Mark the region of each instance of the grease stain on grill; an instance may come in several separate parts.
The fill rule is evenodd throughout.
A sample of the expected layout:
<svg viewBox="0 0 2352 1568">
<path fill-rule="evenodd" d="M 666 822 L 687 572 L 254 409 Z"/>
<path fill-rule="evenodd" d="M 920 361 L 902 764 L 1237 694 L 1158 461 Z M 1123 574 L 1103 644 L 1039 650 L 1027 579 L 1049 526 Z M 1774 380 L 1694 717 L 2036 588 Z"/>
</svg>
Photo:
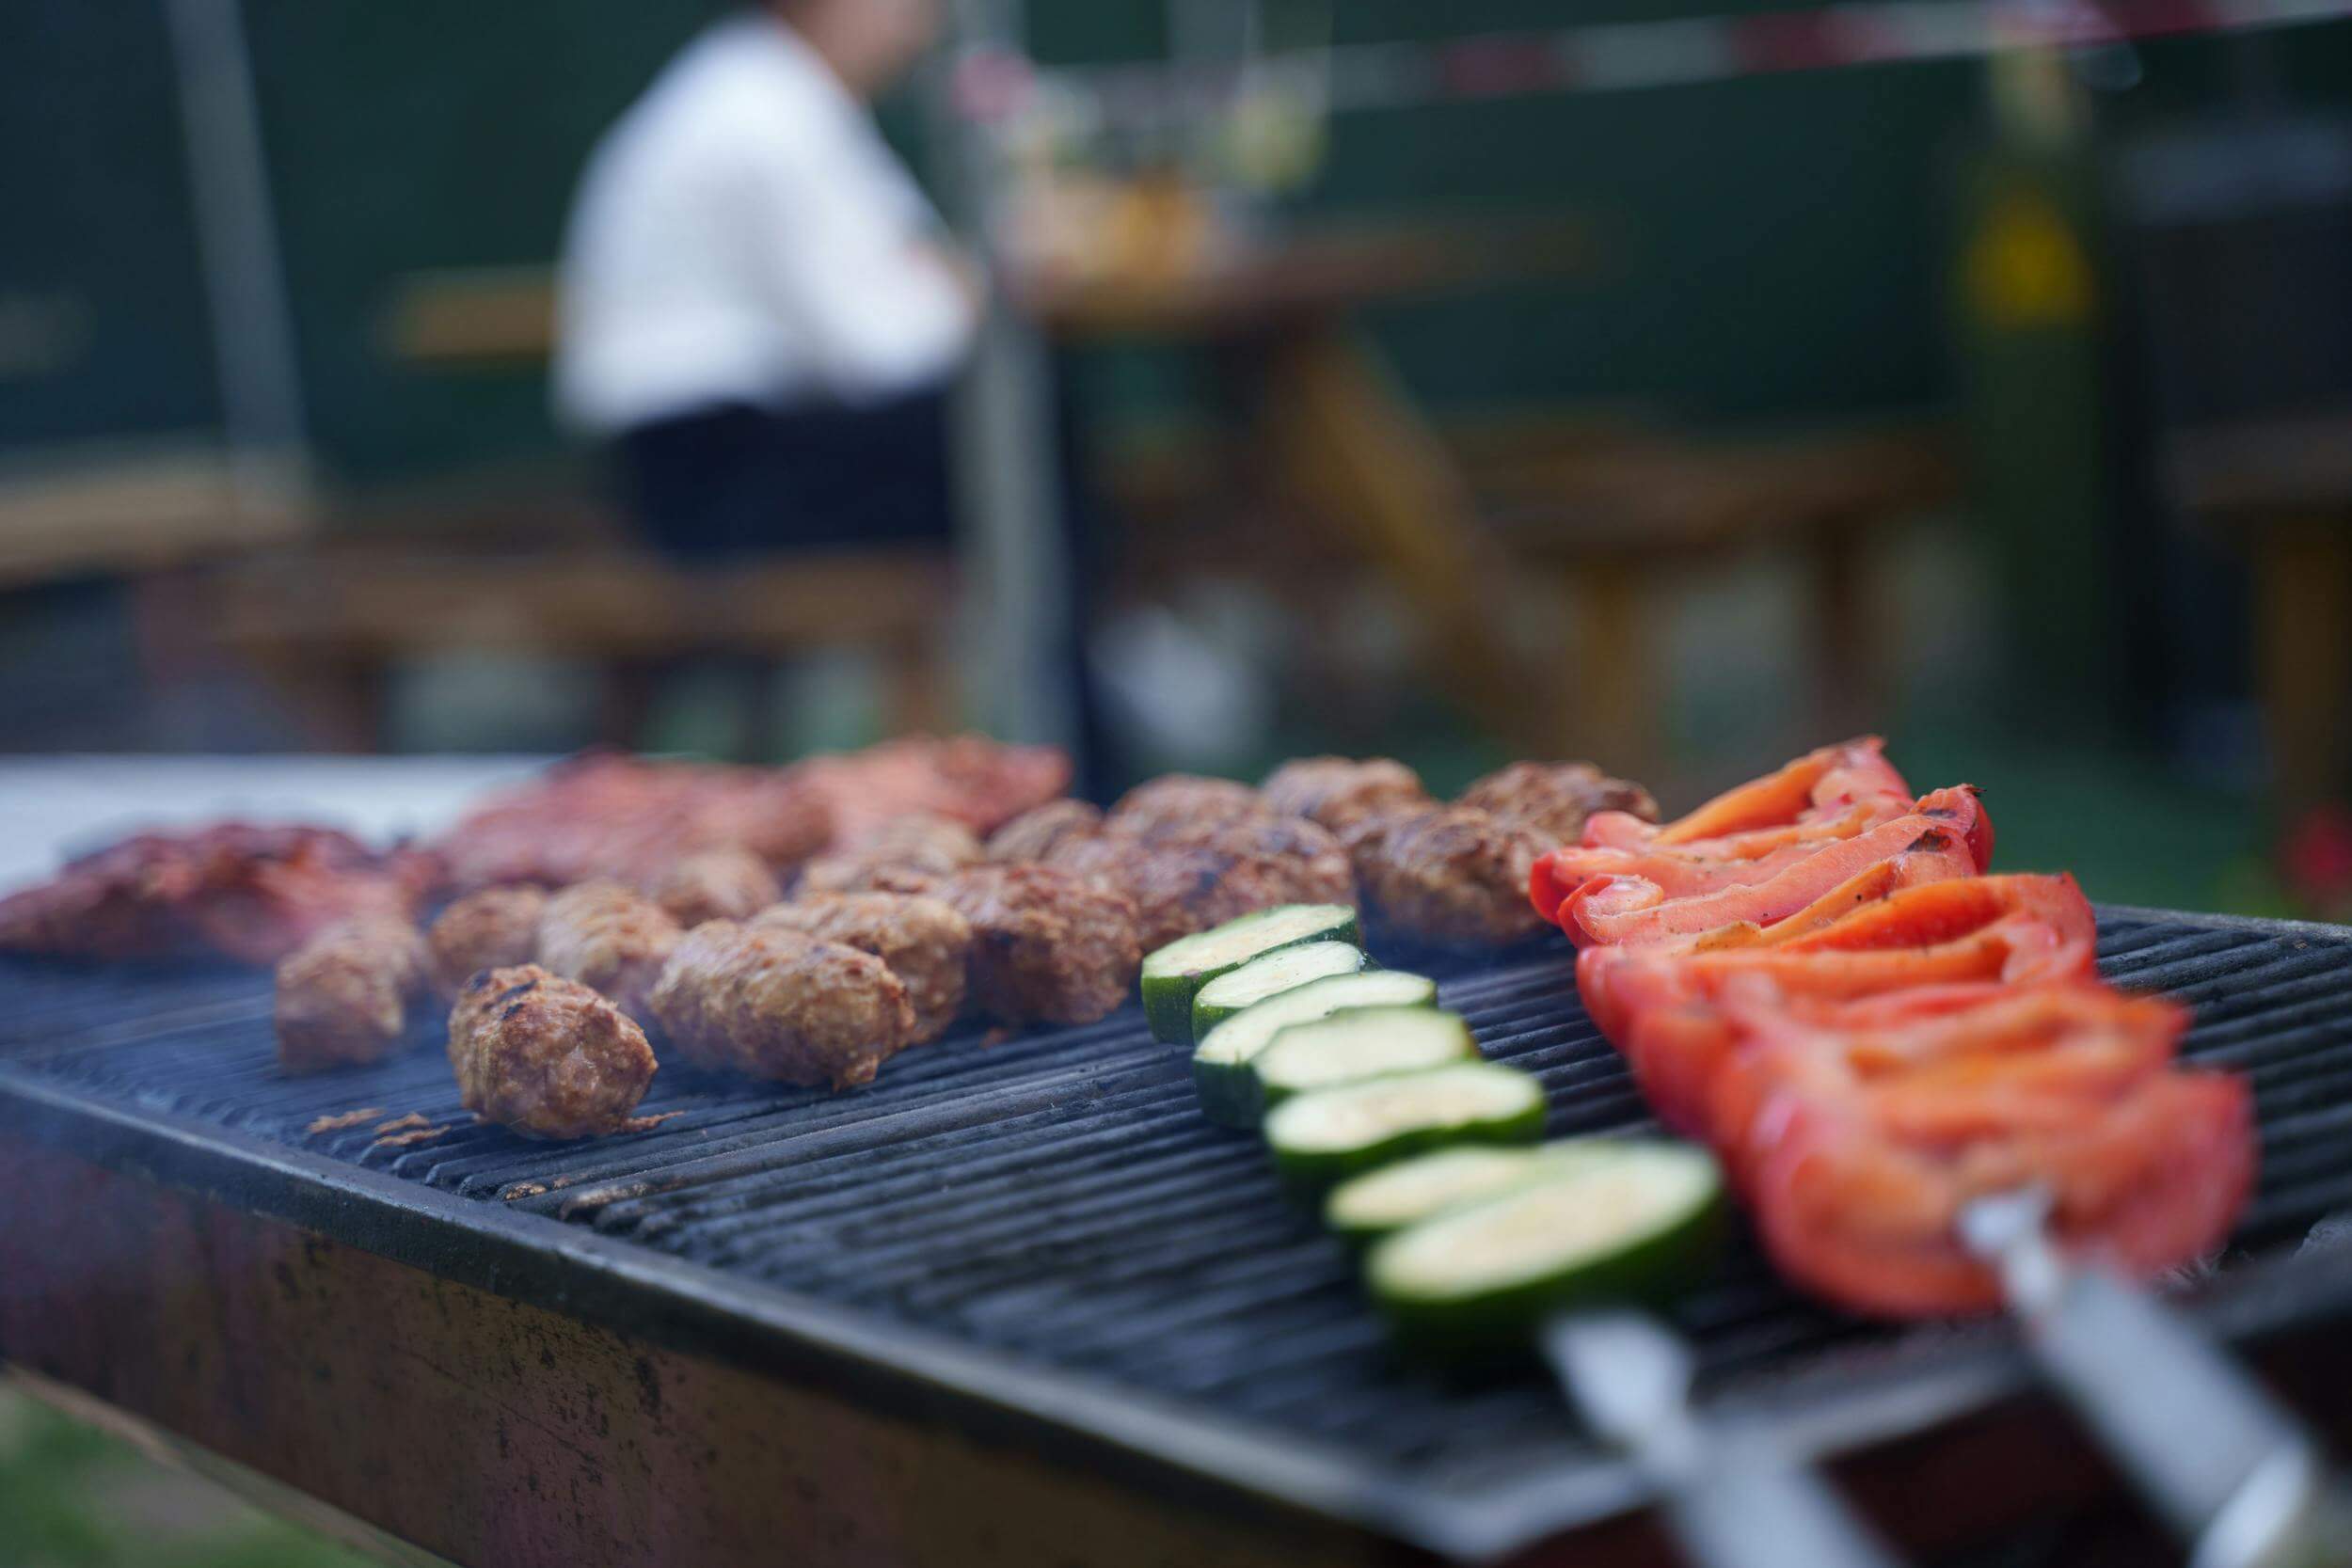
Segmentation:
<svg viewBox="0 0 2352 1568">
<path fill-rule="evenodd" d="M 1390 1474 L 1404 1466 L 1439 1486 L 1506 1487 L 1592 1452 L 1533 1367 L 1461 1381 L 1422 1372 L 1393 1358 L 1357 1283 L 1355 1259 L 1278 1189 L 1256 1140 L 1212 1126 L 1196 1114 L 1184 1052 L 1151 1041 L 1133 1008 L 1094 1025 L 998 1039 L 973 1029 L 894 1058 L 876 1085 L 839 1098 L 665 1066 L 644 1106 L 660 1123 L 626 1138 L 537 1143 L 466 1117 L 430 1027 L 405 1054 L 365 1068 L 294 1080 L 276 1072 L 266 975 L 173 970 L 126 984 L 119 972 L 0 962 L 0 1059 L 128 1105 L 194 1117 L 475 1199 L 550 1215 L 644 1247 L 1249 1427 L 1342 1450 Z M 2198 1008 L 2185 1053 L 2249 1074 L 2265 1132 L 2262 1182 L 2232 1253 L 2288 1251 L 2319 1219 L 2352 1208 L 2352 945 L 2326 933 L 2110 915 L 2102 925 L 2102 967 L 2120 984 L 2176 995 Z M 2001 1341 L 1999 1324 L 1878 1327 L 1809 1304 L 1780 1286 L 1752 1244 L 1739 1243 L 1715 1279 L 1674 1304 L 1671 1315 L 1698 1347 L 1703 1397 L 1745 1408 L 1936 1368 Z M 1533 1071 L 1547 1086 L 1550 1136 L 1653 1129 L 1623 1065 L 1575 1003 L 1569 956 L 1551 952 L 1483 970 L 1438 969 L 1443 1002 L 1468 1016 L 1488 1055 Z M 401 1124 L 437 1135 L 417 1147 L 388 1147 L 352 1105 L 417 1107 Z M 662 1390 L 641 1364 L 640 1403 L 657 1414 Z"/>
</svg>

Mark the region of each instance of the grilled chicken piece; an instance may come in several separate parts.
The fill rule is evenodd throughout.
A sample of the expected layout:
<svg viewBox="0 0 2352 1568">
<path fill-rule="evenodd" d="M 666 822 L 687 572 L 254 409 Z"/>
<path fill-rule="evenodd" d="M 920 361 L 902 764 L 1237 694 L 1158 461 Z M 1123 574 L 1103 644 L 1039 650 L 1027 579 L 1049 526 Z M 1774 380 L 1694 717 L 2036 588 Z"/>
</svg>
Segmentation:
<svg viewBox="0 0 2352 1568">
<path fill-rule="evenodd" d="M 1079 872 L 1051 866 L 1026 864 L 974 866 L 941 883 L 938 895 L 965 918 L 974 931 L 969 980 L 972 997 L 981 1010 L 1003 1022 L 1089 1023 L 1111 1013 L 1126 999 L 1136 978 L 1142 954 L 1134 900 Z"/>
<path fill-rule="evenodd" d="M 759 912 L 751 927 L 794 930 L 824 942 L 840 943 L 878 957 L 905 987 L 914 1018 L 914 1044 L 934 1041 L 950 1027 L 961 1011 L 967 989 L 967 967 L 974 937 L 969 923 L 952 907 L 934 897 L 884 892 L 806 894 Z"/>
<path fill-rule="evenodd" d="M 1527 889 L 1534 863 L 1551 845 L 1541 835 L 1474 807 L 1454 805 L 1377 816 L 1359 825 L 1348 843 L 1358 891 L 1375 920 L 1391 932 L 1432 946 L 1457 948 L 1506 945 L 1534 935 L 1545 924 L 1530 903 Z"/>
<path fill-rule="evenodd" d="M 678 923 L 662 909 L 627 886 L 608 881 L 590 881 L 564 890 L 548 899 L 538 926 L 538 961 L 553 974 L 581 982 L 612 1000 L 633 1019 L 646 1019 L 650 991 L 682 934 Z"/>
</svg>

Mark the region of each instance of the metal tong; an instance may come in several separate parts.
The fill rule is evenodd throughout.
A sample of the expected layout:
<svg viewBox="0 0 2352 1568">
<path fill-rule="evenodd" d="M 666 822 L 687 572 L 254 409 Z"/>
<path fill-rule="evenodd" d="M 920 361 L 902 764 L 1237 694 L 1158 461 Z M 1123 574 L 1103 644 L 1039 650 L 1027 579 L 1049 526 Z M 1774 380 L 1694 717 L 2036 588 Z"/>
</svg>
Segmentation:
<svg viewBox="0 0 2352 1568">
<path fill-rule="evenodd" d="M 2183 1318 L 2106 1268 L 2063 1258 L 2048 1237 L 2048 1192 L 2033 1188 L 1977 1200 L 1962 1212 L 1961 1235 L 1971 1250 L 1996 1267 L 2029 1353 L 2153 1509 L 2190 1548 L 2190 1568 L 2300 1568 L 2352 1562 L 2352 1512 L 2329 1474 L 2319 1444 L 2298 1420 Z"/>
<path fill-rule="evenodd" d="M 1709 1568 L 1894 1568 L 1897 1560 L 1835 1493 L 1772 1434 L 1700 1423 L 1691 1405 L 1692 1354 L 1686 1342 L 1660 1320 L 1636 1310 L 1565 1313 L 1547 1321 L 1539 1334 L 1542 1352 L 1594 1433 L 1624 1449 L 1661 1493 L 1663 1516 L 1686 1557 Z"/>
</svg>

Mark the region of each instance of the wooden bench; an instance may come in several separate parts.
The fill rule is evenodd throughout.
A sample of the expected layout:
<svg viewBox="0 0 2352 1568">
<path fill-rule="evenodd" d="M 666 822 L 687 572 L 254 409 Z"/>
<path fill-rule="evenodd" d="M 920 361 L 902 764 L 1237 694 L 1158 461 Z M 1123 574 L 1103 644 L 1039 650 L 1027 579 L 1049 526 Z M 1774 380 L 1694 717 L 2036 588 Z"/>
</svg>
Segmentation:
<svg viewBox="0 0 2352 1568">
<path fill-rule="evenodd" d="M 381 746 L 388 675 L 405 661 L 453 651 L 515 652 L 581 660 L 598 673 L 601 740 L 635 744 L 660 677 L 689 659 L 720 659 L 771 667 L 821 649 L 856 649 L 879 658 L 886 677 L 885 721 L 893 731 L 941 729 L 953 720 L 947 646 L 956 587 L 951 564 L 938 551 L 840 551 L 696 570 L 616 545 L 517 551 L 351 543 L 280 553 L 182 579 L 182 623 L 257 666 L 294 704 L 321 747 L 365 751 Z M 764 753 L 763 707 L 751 723 L 750 750 Z"/>
</svg>

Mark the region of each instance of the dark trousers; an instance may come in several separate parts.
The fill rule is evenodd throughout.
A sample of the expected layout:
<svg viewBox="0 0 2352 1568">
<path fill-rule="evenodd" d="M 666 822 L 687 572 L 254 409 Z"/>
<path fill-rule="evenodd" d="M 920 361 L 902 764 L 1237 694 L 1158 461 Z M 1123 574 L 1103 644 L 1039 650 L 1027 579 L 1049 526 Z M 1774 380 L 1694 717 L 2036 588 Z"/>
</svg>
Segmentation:
<svg viewBox="0 0 2352 1568">
<path fill-rule="evenodd" d="M 741 404 L 720 405 L 634 428 L 617 439 L 614 454 L 630 511 L 645 541 L 674 557 L 707 559 L 814 547 L 947 542 L 952 537 L 945 392 L 932 389 L 868 406 L 811 405 L 780 411 Z"/>
</svg>

